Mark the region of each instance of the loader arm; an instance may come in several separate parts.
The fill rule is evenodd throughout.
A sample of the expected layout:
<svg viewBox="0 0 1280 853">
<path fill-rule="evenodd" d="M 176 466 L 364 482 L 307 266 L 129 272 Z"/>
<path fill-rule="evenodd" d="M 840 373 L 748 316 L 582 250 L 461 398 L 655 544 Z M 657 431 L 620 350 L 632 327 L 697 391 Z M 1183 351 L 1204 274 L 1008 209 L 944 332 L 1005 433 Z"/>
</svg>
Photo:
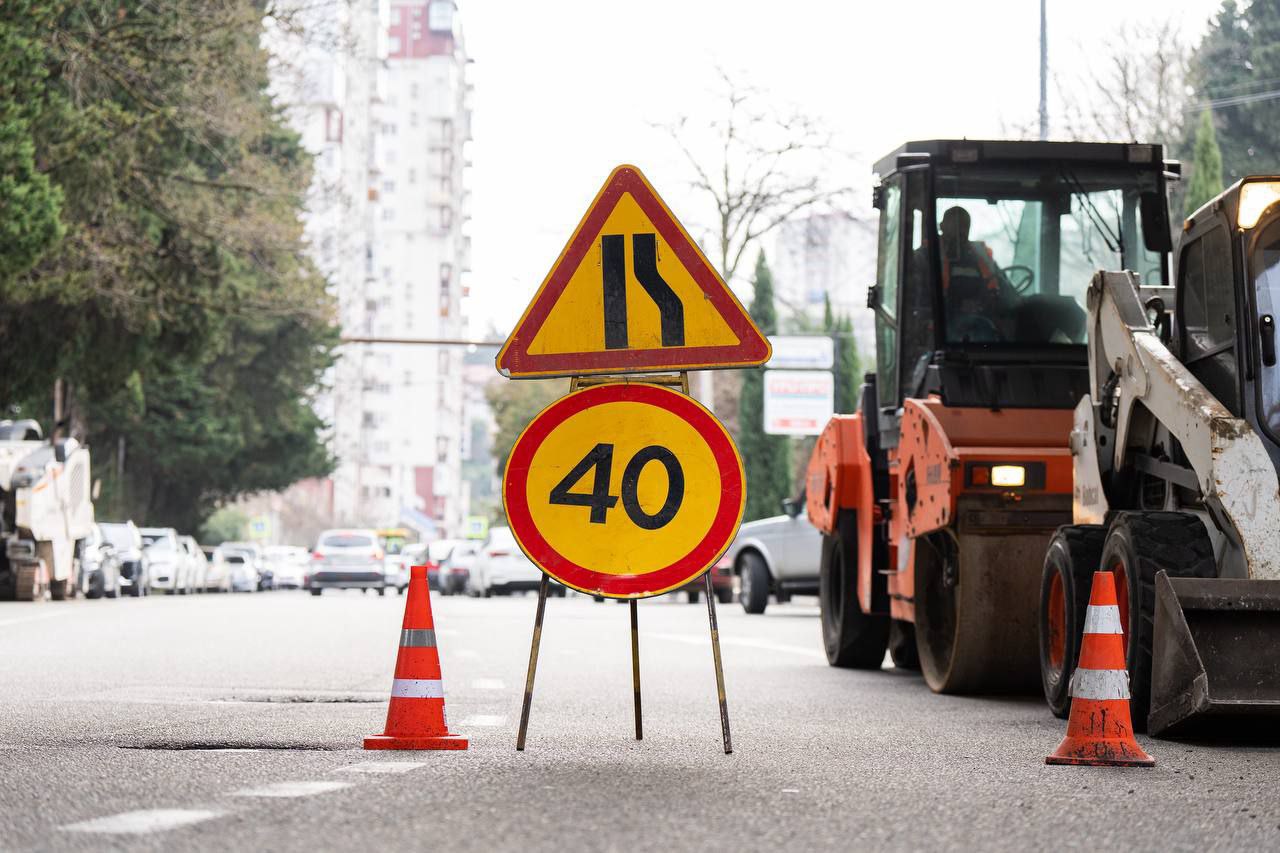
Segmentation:
<svg viewBox="0 0 1280 853">
<path fill-rule="evenodd" d="M 1095 418 L 1099 409 L 1112 403 L 1103 398 L 1112 373 L 1118 378 L 1113 471 L 1125 471 L 1131 449 L 1130 434 L 1136 404 L 1140 404 L 1179 441 L 1194 472 L 1205 502 L 1243 551 L 1249 579 L 1280 579 L 1280 492 L 1276 471 L 1261 441 L 1248 422 L 1227 410 L 1167 347 L 1148 318 L 1142 294 L 1173 289 L 1141 287 L 1134 272 L 1101 272 L 1092 279 L 1088 296 L 1089 314 L 1090 384 Z"/>
</svg>

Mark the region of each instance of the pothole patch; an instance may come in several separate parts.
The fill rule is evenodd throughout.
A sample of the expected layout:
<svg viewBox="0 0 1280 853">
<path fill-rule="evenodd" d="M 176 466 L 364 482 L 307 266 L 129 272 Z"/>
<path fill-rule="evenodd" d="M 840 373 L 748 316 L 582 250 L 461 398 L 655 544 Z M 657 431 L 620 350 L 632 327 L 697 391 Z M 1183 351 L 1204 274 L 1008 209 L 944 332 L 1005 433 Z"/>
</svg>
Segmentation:
<svg viewBox="0 0 1280 853">
<path fill-rule="evenodd" d="M 373 704 L 387 702 L 387 696 L 383 694 L 361 693 L 292 693 L 264 691 L 258 692 L 236 693 L 228 696 L 216 697 L 207 700 L 214 703 L 315 704 Z"/>
<path fill-rule="evenodd" d="M 295 742 L 223 741 L 174 741 L 170 740 L 117 745 L 122 749 L 152 751 L 193 751 L 226 752 L 288 751 L 338 751 L 352 747 L 339 745 Z"/>
</svg>

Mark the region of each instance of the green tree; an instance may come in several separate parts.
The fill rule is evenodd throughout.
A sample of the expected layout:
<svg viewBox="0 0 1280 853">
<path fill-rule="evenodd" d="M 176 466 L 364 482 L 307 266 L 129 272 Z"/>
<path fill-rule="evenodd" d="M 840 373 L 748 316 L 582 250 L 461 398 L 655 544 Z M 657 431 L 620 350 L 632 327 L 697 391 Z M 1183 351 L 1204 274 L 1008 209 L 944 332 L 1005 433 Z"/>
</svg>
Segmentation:
<svg viewBox="0 0 1280 853">
<path fill-rule="evenodd" d="M 859 392 L 863 381 L 859 356 L 851 318 L 847 316 L 836 316 L 832 310 L 829 295 L 824 294 L 824 330 L 833 337 L 834 353 L 834 413 L 847 414 L 856 412 L 859 404 Z"/>
<path fill-rule="evenodd" d="M 234 507 L 222 507 L 213 512 L 199 529 L 200 541 L 206 544 L 215 546 L 227 541 L 240 541 L 246 538 L 248 526 L 248 517 L 241 511 Z"/>
<path fill-rule="evenodd" d="M 275 488 L 331 469 L 311 404 L 337 338 L 324 280 L 304 257 L 301 216 L 311 163 L 268 94 L 263 5 L 249 0 L 177 0 L 161 4 L 112 0 L 18 0 L 0 6 L 0 362 L 0 399 L 43 417 L 55 378 L 68 386 L 72 430 L 94 447 L 95 476 L 104 480 L 103 513 L 193 529 L 216 505 L 245 492 Z"/>
<path fill-rule="evenodd" d="M 1185 207 L 1188 214 L 1195 211 L 1222 191 L 1222 156 L 1216 139 L 1212 111 L 1206 108 L 1201 115 L 1195 135 L 1189 184 L 1187 189 Z"/>
<path fill-rule="evenodd" d="M 517 438 L 539 412 L 568 391 L 567 384 L 564 380 L 507 380 L 491 382 L 485 390 L 486 398 L 494 414 L 496 429 L 492 450 L 499 477 L 503 475 L 508 458 Z"/>
<path fill-rule="evenodd" d="M 1192 57 L 1189 77 L 1198 103 L 1213 104 L 1217 140 L 1221 151 L 1223 180 L 1231 183 L 1246 175 L 1273 173 L 1280 169 L 1280 113 L 1276 99 L 1276 80 L 1280 78 L 1280 3 L 1275 0 L 1255 0 L 1246 4 L 1225 0 Z"/>
<path fill-rule="evenodd" d="M 739 400 L 739 445 L 744 461 L 747 489 L 745 519 L 752 520 L 778 514 L 781 500 L 789 496 L 791 486 L 790 463 L 790 442 L 787 436 L 765 434 L 764 428 L 763 399 L 763 368 L 745 370 L 742 375 L 742 388 Z M 777 316 L 774 301 L 772 276 L 762 250 L 757 257 L 753 281 L 754 296 L 748 309 L 752 319 L 764 335 L 777 334 Z"/>
</svg>

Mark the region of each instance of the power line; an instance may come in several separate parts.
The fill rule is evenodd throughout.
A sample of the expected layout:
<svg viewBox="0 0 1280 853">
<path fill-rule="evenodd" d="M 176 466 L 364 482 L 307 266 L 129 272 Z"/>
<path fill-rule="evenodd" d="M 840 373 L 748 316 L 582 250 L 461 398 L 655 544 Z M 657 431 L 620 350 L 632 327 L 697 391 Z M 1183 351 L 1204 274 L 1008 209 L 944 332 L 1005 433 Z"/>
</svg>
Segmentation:
<svg viewBox="0 0 1280 853">
<path fill-rule="evenodd" d="M 1257 93 L 1229 97 L 1211 100 L 1191 105 L 1185 108 L 1183 112 L 1195 112 L 1213 108 L 1241 105 L 1251 103 L 1280 99 L 1280 89 L 1276 89 Z"/>
</svg>

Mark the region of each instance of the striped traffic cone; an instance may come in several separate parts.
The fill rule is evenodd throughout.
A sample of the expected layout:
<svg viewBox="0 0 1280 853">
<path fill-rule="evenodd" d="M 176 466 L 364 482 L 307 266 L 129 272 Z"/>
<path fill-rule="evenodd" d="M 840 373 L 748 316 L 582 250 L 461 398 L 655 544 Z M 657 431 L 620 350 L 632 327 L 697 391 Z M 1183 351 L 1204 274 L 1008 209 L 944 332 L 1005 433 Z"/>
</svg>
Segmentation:
<svg viewBox="0 0 1280 853">
<path fill-rule="evenodd" d="M 385 733 L 364 738 L 364 749 L 468 749 L 468 739 L 448 732 L 440 666 L 431 609 L 426 566 L 412 566 Z"/>
<path fill-rule="evenodd" d="M 1113 573 L 1099 570 L 1094 575 L 1078 662 L 1070 682 L 1071 708 L 1066 736 L 1053 754 L 1044 759 L 1047 764 L 1110 766 L 1153 766 L 1156 762 L 1137 743 L 1133 736 L 1123 638 Z"/>
</svg>

